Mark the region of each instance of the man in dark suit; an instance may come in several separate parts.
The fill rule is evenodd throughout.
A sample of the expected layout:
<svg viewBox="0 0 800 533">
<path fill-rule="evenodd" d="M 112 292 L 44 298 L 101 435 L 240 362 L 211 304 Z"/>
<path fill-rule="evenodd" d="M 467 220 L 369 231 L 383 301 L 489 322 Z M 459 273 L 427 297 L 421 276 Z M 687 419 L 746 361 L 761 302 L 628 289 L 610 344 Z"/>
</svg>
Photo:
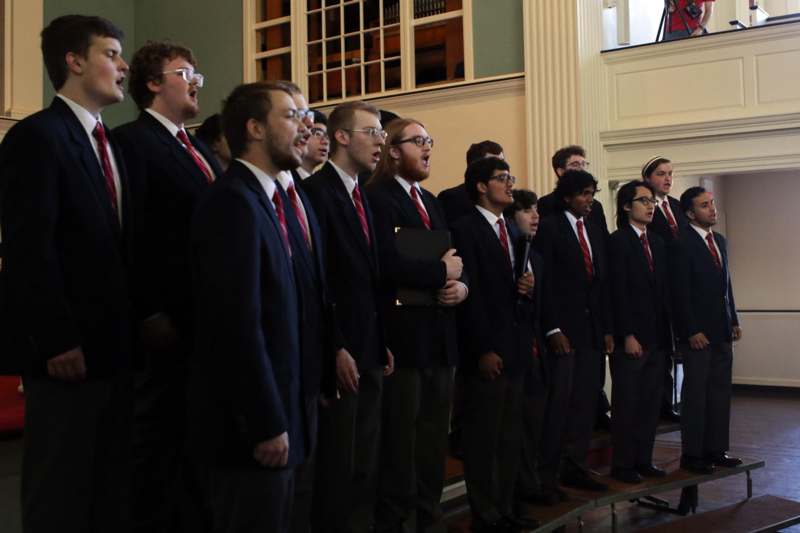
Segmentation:
<svg viewBox="0 0 800 533">
<path fill-rule="evenodd" d="M 436 198 L 419 184 L 429 176 L 433 141 L 421 123 L 412 119 L 397 118 L 387 128 L 387 141 L 377 168 L 366 189 L 373 211 L 382 279 L 382 307 L 386 330 L 386 342 L 395 357 L 396 370 L 384 383 L 380 478 L 376 516 L 376 531 L 385 532 L 419 531 L 424 532 L 445 529 L 440 503 L 444 480 L 453 374 L 458 358 L 455 313 L 453 308 L 467 297 L 467 287 L 461 280 L 462 262 L 451 247 L 441 258 L 422 260 L 406 257 L 397 251 L 395 232 L 399 228 L 413 228 L 443 232 L 447 230 L 447 223 Z M 398 305 L 398 289 L 404 288 L 428 291 L 432 297 L 429 306 Z"/>
<path fill-rule="evenodd" d="M 340 399 L 321 410 L 313 518 L 315 530 L 329 532 L 367 532 L 372 526 L 377 474 L 383 375 L 393 370 L 392 355 L 386 348 L 379 305 L 380 297 L 379 265 L 372 209 L 358 182 L 358 173 L 373 171 L 379 159 L 386 134 L 380 126 L 378 110 L 365 102 L 349 102 L 336 107 L 328 119 L 332 152 L 329 161 L 315 174 L 302 182 L 319 220 L 325 257 L 328 294 L 335 309 L 333 332 L 334 364 Z"/>
<path fill-rule="evenodd" d="M 652 455 L 662 393 L 664 354 L 671 347 L 671 331 L 669 319 L 669 303 L 670 299 L 666 248 L 660 236 L 646 230 L 652 220 L 655 209 L 655 194 L 652 186 L 642 181 L 631 181 L 619 189 L 617 199 L 617 230 L 610 236 L 610 274 L 616 350 L 610 359 L 613 386 L 612 399 L 612 476 L 625 483 L 640 483 L 643 477 L 663 477 L 666 472 L 652 465 Z"/>
<path fill-rule="evenodd" d="M 667 253 L 670 254 L 675 242 L 681 238 L 688 227 L 688 221 L 680 207 L 680 203 L 676 198 L 669 196 L 673 180 L 673 168 L 670 159 L 658 156 L 647 161 L 642 168 L 642 178 L 654 188 L 656 196 L 656 208 L 652 222 L 648 226 L 648 230 L 657 234 L 663 239 L 667 246 Z M 673 374 L 673 354 L 672 341 L 669 348 L 666 352 L 666 364 L 664 368 L 664 379 L 661 412 L 662 418 L 676 422 L 680 421 L 680 416 L 675 410 L 673 398 L 674 389 Z"/>
<path fill-rule="evenodd" d="M 741 464 L 741 459 L 728 456 L 731 384 L 732 376 L 732 342 L 738 341 L 742 334 L 735 308 L 725 238 L 712 230 L 718 219 L 713 194 L 700 187 L 690 187 L 681 196 L 681 207 L 690 222 L 677 252 L 673 256 L 674 323 L 680 349 L 684 354 L 684 376 L 682 392 L 682 466 L 692 471 L 705 474 L 713 472 L 715 466 L 731 467 Z"/>
<path fill-rule="evenodd" d="M 127 531 L 128 521 L 132 400 L 129 277 L 134 221 L 122 151 L 105 129 L 99 114 L 105 107 L 123 101 L 123 83 L 128 67 L 121 55 L 122 32 L 109 21 L 98 17 L 70 15 L 55 19 L 42 31 L 42 50 L 48 74 L 57 94 L 50 107 L 19 122 L 7 133 L 0 148 L 0 188 L 3 192 L 0 221 L 5 249 L 2 270 L 4 320 L 10 321 L 7 331 L 18 339 L 14 372 L 23 374 L 26 399 L 25 437 L 22 473 L 22 520 L 24 532 L 82 532 Z"/>
<path fill-rule="evenodd" d="M 196 339 L 189 382 L 189 433 L 191 448 L 202 471 L 215 531 L 289 531 L 295 467 L 304 460 L 308 441 L 303 422 L 303 385 L 301 373 L 300 306 L 292 260 L 293 248 L 286 222 L 286 205 L 273 176 L 297 166 L 301 156 L 300 140 L 307 134 L 291 95 L 273 83 L 260 82 L 238 86 L 227 98 L 222 114 L 225 134 L 235 159 L 223 179 L 216 182 L 200 202 L 192 224 L 191 247 L 193 293 L 196 310 Z"/>
<path fill-rule="evenodd" d="M 195 73 L 196 62 L 191 50 L 176 44 L 164 42 L 148 42 L 133 55 L 128 89 L 141 112 L 135 121 L 116 128 L 114 132 L 126 154 L 133 188 L 136 192 L 139 230 L 135 244 L 137 288 L 136 297 L 143 365 L 135 379 L 134 458 L 136 467 L 133 497 L 134 530 L 147 532 L 196 530 L 201 524 L 181 524 L 198 516 L 197 512 L 178 513 L 185 496 L 186 503 L 199 502 L 199 490 L 184 460 L 186 361 L 191 351 L 193 332 L 189 248 L 191 218 L 198 202 L 212 181 L 222 173 L 212 153 L 184 129 L 184 123 L 198 115 L 198 92 L 203 82 L 203 76 Z"/>
<path fill-rule="evenodd" d="M 602 229 L 586 219 L 592 209 L 597 183 L 592 175 L 582 170 L 569 170 L 562 175 L 554 193 L 560 212 L 541 221 L 537 238 L 537 247 L 544 259 L 545 274 L 543 327 L 548 344 L 549 402 L 542 445 L 542 483 L 553 493 L 560 495 L 555 484 L 555 477 L 561 457 L 563 438 L 565 447 L 560 479 L 564 485 L 591 490 L 606 490 L 606 486 L 591 478 L 585 466 L 586 457 L 596 416 L 596 404 L 603 386 L 606 353 L 612 353 L 614 345 L 607 287 L 608 280 L 606 248 L 607 240 Z"/>
<path fill-rule="evenodd" d="M 518 466 L 522 456 L 522 400 L 524 376 L 532 361 L 535 335 L 535 304 L 538 300 L 539 281 L 528 267 L 529 258 L 515 255 L 516 234 L 510 233 L 502 211 L 513 202 L 512 191 L 515 180 L 506 162 L 497 158 L 483 158 L 471 164 L 464 175 L 467 190 L 475 204 L 472 213 L 461 218 L 454 227 L 455 242 L 471 284 L 470 294 L 459 312 L 459 326 L 462 349 L 460 371 L 464 376 L 464 424 L 465 476 L 474 529 L 480 531 L 512 531 L 538 528 L 538 522 L 515 512 L 513 498 Z M 520 259 L 524 262 L 517 269 L 514 263 Z"/>
<path fill-rule="evenodd" d="M 331 344 L 332 309 L 328 302 L 325 278 L 324 251 L 318 219 L 306 193 L 299 189 L 294 177 L 295 171 L 281 171 L 277 177 L 278 188 L 285 201 L 287 224 L 293 251 L 292 258 L 299 294 L 301 321 L 301 368 L 304 393 L 304 420 L 308 443 L 304 462 L 297 467 L 295 474 L 295 492 L 292 507 L 292 533 L 309 533 L 311 526 L 312 500 L 316 465 L 316 451 L 319 411 L 319 403 L 330 401 L 336 397 L 336 386 L 334 368 L 334 351 Z M 308 110 L 308 103 L 297 85 L 289 81 L 278 81 L 278 85 L 291 94 L 297 108 L 303 116 L 304 124 L 311 132 L 315 125 L 312 118 L 317 112 Z M 299 145 L 304 153 L 310 149 L 311 134 L 299 139 Z"/>
<path fill-rule="evenodd" d="M 456 186 L 442 191 L 438 194 L 438 199 L 444 210 L 448 224 L 451 228 L 458 219 L 467 214 L 471 214 L 473 208 L 473 204 L 466 189 L 465 185 L 463 182 Z M 479 159 L 491 156 L 505 160 L 503 149 L 501 145 L 491 140 L 486 140 L 482 142 L 471 144 L 466 154 L 466 162 L 467 166 Z"/>
<path fill-rule="evenodd" d="M 330 141 L 327 130 L 327 116 L 321 111 L 317 110 L 313 110 L 311 119 L 310 134 L 301 165 L 291 172 L 293 179 L 299 182 L 309 177 L 314 173 L 315 169 L 326 162 L 329 155 L 330 145 Z"/>
</svg>

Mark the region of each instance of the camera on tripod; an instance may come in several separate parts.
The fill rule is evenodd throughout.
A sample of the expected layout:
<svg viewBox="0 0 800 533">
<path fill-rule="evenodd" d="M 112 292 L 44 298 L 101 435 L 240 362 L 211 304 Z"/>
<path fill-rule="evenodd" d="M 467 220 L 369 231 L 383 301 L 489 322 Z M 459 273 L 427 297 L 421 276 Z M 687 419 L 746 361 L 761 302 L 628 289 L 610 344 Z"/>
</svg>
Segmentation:
<svg viewBox="0 0 800 533">
<path fill-rule="evenodd" d="M 696 4 L 694 0 L 690 0 L 684 10 L 688 16 L 695 20 L 699 19 L 702 15 L 702 10 Z"/>
</svg>

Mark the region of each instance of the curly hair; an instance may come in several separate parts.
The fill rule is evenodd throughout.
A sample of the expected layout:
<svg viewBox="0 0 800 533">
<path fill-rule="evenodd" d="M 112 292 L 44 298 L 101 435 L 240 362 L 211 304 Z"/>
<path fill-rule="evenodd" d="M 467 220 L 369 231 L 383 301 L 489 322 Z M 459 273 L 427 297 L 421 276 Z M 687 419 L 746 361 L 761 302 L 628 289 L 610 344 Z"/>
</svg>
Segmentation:
<svg viewBox="0 0 800 533">
<path fill-rule="evenodd" d="M 129 79 L 129 91 L 138 108 L 142 110 L 150 106 L 154 99 L 155 95 L 146 85 L 151 81 L 161 80 L 164 64 L 176 58 L 181 57 L 196 67 L 196 61 L 191 50 L 184 46 L 166 41 L 147 41 L 134 55 L 131 61 Z"/>
</svg>

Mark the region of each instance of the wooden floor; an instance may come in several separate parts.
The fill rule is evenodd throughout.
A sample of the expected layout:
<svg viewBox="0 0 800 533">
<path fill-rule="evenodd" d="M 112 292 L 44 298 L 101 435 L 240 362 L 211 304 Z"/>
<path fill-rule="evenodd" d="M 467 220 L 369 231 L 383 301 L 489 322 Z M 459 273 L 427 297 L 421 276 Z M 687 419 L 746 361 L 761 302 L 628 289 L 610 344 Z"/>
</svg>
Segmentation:
<svg viewBox="0 0 800 533">
<path fill-rule="evenodd" d="M 731 436 L 733 454 L 766 460 L 766 467 L 753 472 L 754 496 L 770 494 L 800 501 L 800 390 L 776 391 L 736 389 L 733 401 Z M 22 447 L 20 438 L 0 440 L 0 532 L 5 533 L 20 533 L 19 500 L 19 477 Z M 700 505 L 698 512 L 720 508 L 742 500 L 745 496 L 744 475 L 703 484 L 700 488 Z M 619 531 L 632 531 L 673 521 L 681 518 L 634 506 L 626 502 L 618 507 Z M 606 507 L 584 513 L 584 533 L 610 531 L 610 516 Z M 680 452 L 680 436 L 678 432 L 659 436 L 657 444 L 663 455 L 662 463 L 676 462 Z M 676 506 L 679 496 L 679 490 L 660 495 Z M 455 533 L 465 531 L 462 520 L 455 520 L 450 530 Z M 800 525 L 784 531 L 800 533 Z M 573 525 L 566 530 L 577 531 L 577 527 Z"/>
</svg>

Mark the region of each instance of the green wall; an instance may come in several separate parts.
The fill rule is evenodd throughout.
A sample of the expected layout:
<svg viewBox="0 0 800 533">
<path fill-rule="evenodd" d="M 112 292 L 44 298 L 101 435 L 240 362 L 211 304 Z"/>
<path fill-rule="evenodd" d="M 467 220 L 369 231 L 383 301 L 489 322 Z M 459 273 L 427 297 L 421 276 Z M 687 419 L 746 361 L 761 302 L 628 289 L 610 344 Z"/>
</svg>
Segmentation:
<svg viewBox="0 0 800 533">
<path fill-rule="evenodd" d="M 147 41 L 168 39 L 192 48 L 197 60 L 197 71 L 205 75 L 205 83 L 200 95 L 201 115 L 193 122 L 200 122 L 206 117 L 220 110 L 222 101 L 236 85 L 243 82 L 243 17 L 241 0 L 136 0 L 135 20 L 136 32 L 135 48 L 139 47 Z"/>
<path fill-rule="evenodd" d="M 122 46 L 124 59 L 129 60 L 133 52 L 135 37 L 135 31 L 134 0 L 44 0 L 43 4 L 44 12 L 44 26 L 48 25 L 53 19 L 63 15 L 71 14 L 98 15 L 107 18 L 112 21 L 124 32 L 125 36 Z M 127 94 L 125 100 L 120 104 L 109 107 L 103 113 L 103 121 L 112 127 L 127 121 L 136 114 L 135 105 Z M 44 78 L 44 106 L 48 105 L 56 93 L 45 71 Z"/>
<path fill-rule="evenodd" d="M 487 77 L 520 72 L 524 71 L 522 0 L 472 0 L 473 10 L 473 33 L 474 69 L 476 78 Z M 535 0 L 539 1 L 563 1 L 561 0 Z"/>
<path fill-rule="evenodd" d="M 59 16 L 72 13 L 99 15 L 110 19 L 124 31 L 123 56 L 129 63 L 134 51 L 148 40 L 168 39 L 187 46 L 193 50 L 198 62 L 197 70 L 206 76 L 205 85 L 200 94 L 201 114 L 196 121 L 200 122 L 207 116 L 219 110 L 221 101 L 243 78 L 242 43 L 242 0 L 44 0 L 44 25 Z M 103 118 L 108 125 L 115 126 L 134 119 L 138 113 L 135 105 L 128 95 L 122 104 L 111 106 L 104 111 Z M 49 105 L 55 93 L 45 73 L 44 105 Z"/>
</svg>

